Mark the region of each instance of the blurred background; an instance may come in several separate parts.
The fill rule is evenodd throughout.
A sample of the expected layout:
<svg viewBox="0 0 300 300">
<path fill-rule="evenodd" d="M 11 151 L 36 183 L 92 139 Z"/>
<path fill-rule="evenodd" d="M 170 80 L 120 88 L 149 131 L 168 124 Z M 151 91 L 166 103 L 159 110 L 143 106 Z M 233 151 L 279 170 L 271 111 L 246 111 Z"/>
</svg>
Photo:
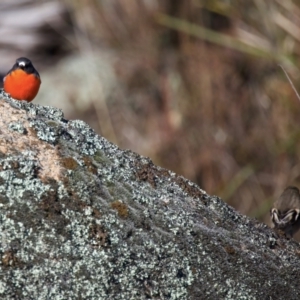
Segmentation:
<svg viewBox="0 0 300 300">
<path fill-rule="evenodd" d="M 127 148 L 152 159 L 156 164 L 169 169 L 192 180 L 209 193 L 219 196 L 242 213 L 269 224 L 269 210 L 274 199 L 278 197 L 287 185 L 300 186 L 300 103 L 279 65 L 283 66 L 290 76 L 296 87 L 300 92 L 300 1 L 282 0 L 261 1 L 257 0 L 146 0 L 132 1 L 110 0 L 72 0 L 54 1 L 0 0 L 0 76 L 4 76 L 19 56 L 30 57 L 41 76 L 43 85 L 34 103 L 59 107 L 63 110 L 67 119 L 83 119 L 97 132 L 123 149 Z"/>
</svg>

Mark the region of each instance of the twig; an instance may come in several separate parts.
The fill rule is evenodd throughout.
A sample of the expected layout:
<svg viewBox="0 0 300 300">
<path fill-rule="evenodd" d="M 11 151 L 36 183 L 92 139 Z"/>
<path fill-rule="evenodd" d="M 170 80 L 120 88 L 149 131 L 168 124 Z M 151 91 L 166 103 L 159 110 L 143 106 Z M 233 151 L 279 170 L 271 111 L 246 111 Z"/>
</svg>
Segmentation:
<svg viewBox="0 0 300 300">
<path fill-rule="evenodd" d="M 300 101 L 300 97 L 298 92 L 295 87 L 293 83 L 285 69 L 284 69 L 282 65 L 279 64 L 280 68 L 281 67 L 287 78 L 295 93 L 299 101 Z"/>
</svg>

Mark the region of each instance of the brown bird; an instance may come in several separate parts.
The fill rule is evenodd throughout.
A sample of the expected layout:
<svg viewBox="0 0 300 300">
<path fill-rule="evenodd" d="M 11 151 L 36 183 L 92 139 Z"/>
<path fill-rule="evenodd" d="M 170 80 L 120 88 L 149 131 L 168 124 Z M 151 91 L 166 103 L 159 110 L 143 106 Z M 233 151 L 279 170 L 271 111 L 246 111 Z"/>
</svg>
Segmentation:
<svg viewBox="0 0 300 300">
<path fill-rule="evenodd" d="M 286 188 L 279 198 L 275 201 L 272 209 L 271 210 L 271 218 L 275 228 L 281 230 L 285 232 L 286 236 L 291 238 L 300 228 L 300 193 L 297 187 L 292 186 Z"/>
</svg>

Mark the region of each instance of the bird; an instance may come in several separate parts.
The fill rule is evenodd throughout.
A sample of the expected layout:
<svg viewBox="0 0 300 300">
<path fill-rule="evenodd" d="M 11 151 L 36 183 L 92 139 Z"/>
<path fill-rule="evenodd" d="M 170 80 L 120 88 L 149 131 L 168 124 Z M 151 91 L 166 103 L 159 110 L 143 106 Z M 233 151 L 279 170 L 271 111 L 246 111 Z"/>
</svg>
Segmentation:
<svg viewBox="0 0 300 300">
<path fill-rule="evenodd" d="M 287 237 L 292 238 L 295 233 L 300 229 L 300 193 L 298 188 L 294 186 L 288 186 L 283 192 L 280 196 L 274 203 L 273 207 L 271 210 L 271 218 L 275 228 L 283 231 Z"/>
<path fill-rule="evenodd" d="M 3 86 L 4 92 L 8 93 L 13 98 L 17 100 L 24 100 L 30 102 L 35 98 L 39 90 L 41 82 L 40 75 L 34 67 L 32 63 L 29 59 L 24 57 L 19 57 L 16 61 L 12 68 L 8 71 L 3 80 Z"/>
</svg>

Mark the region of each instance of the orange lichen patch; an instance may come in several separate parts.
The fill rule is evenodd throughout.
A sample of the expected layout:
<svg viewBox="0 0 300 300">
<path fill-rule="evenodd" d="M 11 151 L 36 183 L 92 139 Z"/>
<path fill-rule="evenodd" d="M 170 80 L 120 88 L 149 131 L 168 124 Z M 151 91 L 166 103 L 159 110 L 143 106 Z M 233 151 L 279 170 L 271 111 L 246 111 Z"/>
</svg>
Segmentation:
<svg viewBox="0 0 300 300">
<path fill-rule="evenodd" d="M 1 259 L 2 265 L 5 267 L 17 267 L 15 266 L 21 267 L 22 265 L 21 261 L 20 260 L 15 254 L 12 250 L 8 250 L 4 252 Z"/>
<path fill-rule="evenodd" d="M 62 205 L 61 204 L 58 200 L 58 197 L 56 192 L 55 190 L 53 191 L 49 191 L 42 196 L 41 199 L 41 200 L 38 205 L 39 205 L 39 208 L 45 212 L 45 217 L 51 219 L 55 218 L 56 216 L 61 214 L 62 209 Z"/>
<path fill-rule="evenodd" d="M 29 127 L 28 130 L 31 134 L 33 136 L 37 138 L 38 138 L 37 134 L 35 130 L 33 128 Z"/>
<path fill-rule="evenodd" d="M 295 253 L 299 258 L 300 256 L 300 250 L 296 249 Z"/>
<path fill-rule="evenodd" d="M 95 218 L 99 219 L 100 218 L 102 214 L 101 213 L 98 209 L 94 208 L 93 209 L 93 213 L 92 213 Z"/>
<path fill-rule="evenodd" d="M 224 247 L 225 250 L 228 254 L 233 255 L 236 253 L 235 249 L 231 246 L 228 245 Z"/>
<path fill-rule="evenodd" d="M 87 156 L 85 156 L 84 155 L 83 160 L 87 168 L 91 173 L 96 174 L 97 174 L 97 169 L 94 164 L 93 164 L 91 159 Z"/>
<path fill-rule="evenodd" d="M 60 177 L 62 167 L 59 162 L 60 161 L 60 157 L 56 147 L 49 144 L 39 139 L 38 138 L 34 130 L 29 125 L 27 113 L 24 111 L 12 107 L 7 103 L 1 100 L 0 105 L 0 112 L 1 116 L 0 121 L 0 152 L 6 155 L 18 152 L 30 151 L 36 160 L 39 162 L 40 166 L 38 176 L 43 180 L 47 178 L 52 178 L 58 181 Z M 22 133 L 12 130 L 9 125 L 13 123 L 18 123 L 24 128 L 24 132 Z"/>
<path fill-rule="evenodd" d="M 139 165 L 137 170 L 136 173 L 138 180 L 147 182 L 154 188 L 156 187 L 156 183 L 155 180 L 157 176 L 157 175 L 153 167 L 153 165 L 147 164 L 145 165 Z"/>
<path fill-rule="evenodd" d="M 78 164 L 75 159 L 74 159 L 71 157 L 62 157 L 60 161 L 63 167 L 70 170 L 73 170 L 77 168 Z"/>
<path fill-rule="evenodd" d="M 93 240 L 94 242 L 94 246 L 107 246 L 109 243 L 109 239 L 108 235 L 105 231 L 103 227 L 97 224 L 94 223 L 90 225 L 89 232 L 89 238 Z"/>
<path fill-rule="evenodd" d="M 127 205 L 126 205 L 122 202 L 118 200 L 116 201 L 115 201 L 111 203 L 111 207 L 117 211 L 119 216 L 119 217 L 123 218 L 127 218 L 128 216 L 128 209 Z"/>
</svg>

